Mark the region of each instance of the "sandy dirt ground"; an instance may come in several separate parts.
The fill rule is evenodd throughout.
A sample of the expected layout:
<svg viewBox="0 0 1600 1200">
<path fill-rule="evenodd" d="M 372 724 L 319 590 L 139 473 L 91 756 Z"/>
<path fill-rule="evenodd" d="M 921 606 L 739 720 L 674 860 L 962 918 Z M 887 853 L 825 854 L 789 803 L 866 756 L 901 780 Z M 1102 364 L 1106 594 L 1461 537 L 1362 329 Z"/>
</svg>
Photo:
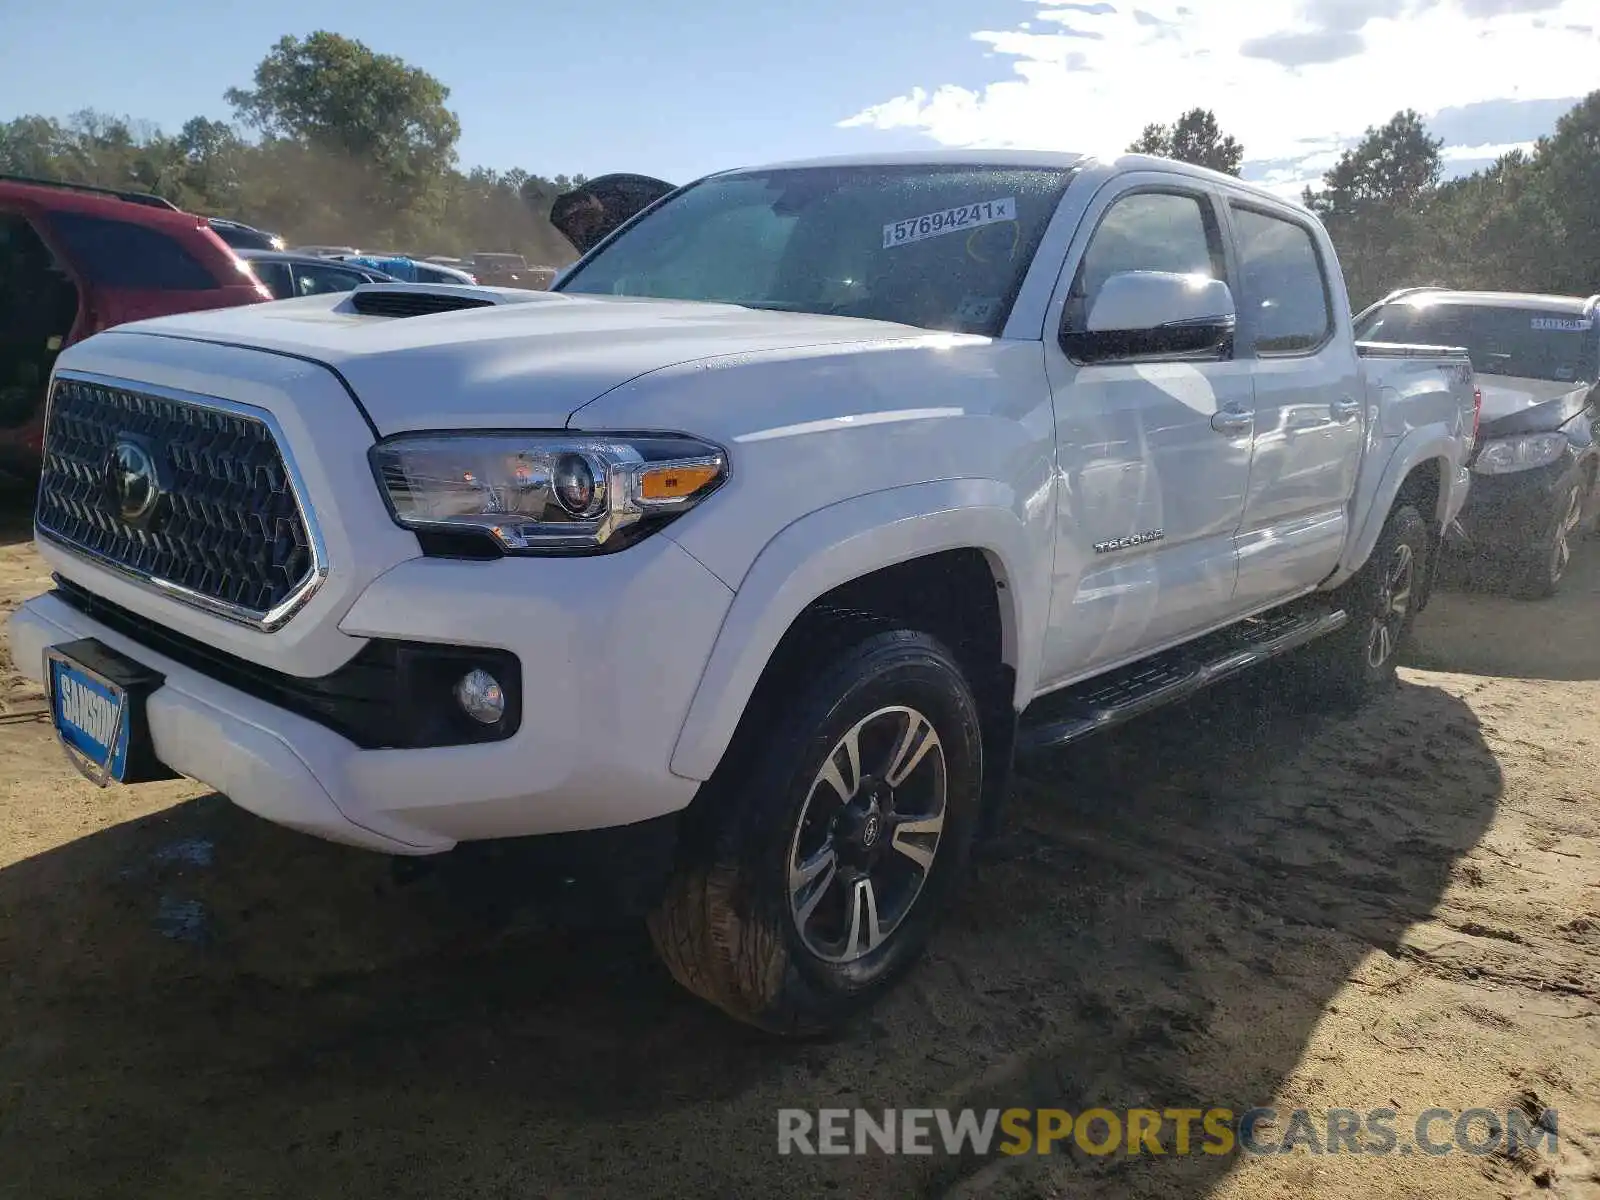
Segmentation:
<svg viewBox="0 0 1600 1200">
<path fill-rule="evenodd" d="M 432 879 L 400 885 L 384 860 L 275 829 L 188 783 L 98 791 L 71 771 L 38 713 L 40 695 L 0 661 L 0 1197 L 787 1197 L 1405 1197 L 1600 1196 L 1600 544 L 1590 543 L 1561 597 L 1538 605 L 1452 591 L 1436 598 L 1396 692 L 1353 719 L 1296 710 L 1267 675 L 1026 769 L 1005 837 L 926 961 L 875 1013 L 832 1042 L 774 1046 L 676 991 L 635 928 L 577 931 L 534 916 L 492 923 Z M 1134 1156 L 779 1157 L 777 1109 L 861 1106 L 1396 1108 L 1401 1128 L 1427 1107 L 1557 1110 L 1556 1154 Z M 0 617 L 49 582 L 17 516 L 0 525 Z"/>
</svg>

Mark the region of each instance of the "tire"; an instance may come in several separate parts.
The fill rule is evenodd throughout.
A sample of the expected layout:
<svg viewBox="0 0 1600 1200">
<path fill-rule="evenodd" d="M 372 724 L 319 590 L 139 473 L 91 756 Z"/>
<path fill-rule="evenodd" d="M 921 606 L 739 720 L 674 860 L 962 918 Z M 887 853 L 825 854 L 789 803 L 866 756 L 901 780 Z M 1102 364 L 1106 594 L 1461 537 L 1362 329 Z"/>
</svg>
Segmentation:
<svg viewBox="0 0 1600 1200">
<path fill-rule="evenodd" d="M 783 1036 L 804 1036 L 831 1030 L 880 997 L 921 955 L 941 915 L 964 881 L 980 808 L 983 767 L 978 705 L 951 651 L 929 635 L 901 630 L 869 633 L 832 657 L 775 711 L 772 727 L 742 730 L 732 751 L 730 778 L 714 778 L 695 803 L 679 864 L 648 926 L 658 953 L 679 984 L 737 1019 Z M 894 767 L 909 738 L 913 760 L 909 770 Z M 859 772 L 853 772 L 847 747 L 853 736 Z"/>
<path fill-rule="evenodd" d="M 1313 689 L 1319 697 L 1345 707 L 1357 707 L 1395 684 L 1398 654 L 1410 639 L 1432 542 L 1426 522 L 1414 505 L 1402 498 L 1391 511 L 1364 568 L 1333 595 L 1350 619 L 1342 628 L 1312 646 L 1308 662 Z"/>
<path fill-rule="evenodd" d="M 1597 477 L 1600 477 L 1600 466 L 1592 462 L 1586 470 L 1583 479 L 1584 496 L 1590 510 L 1587 520 L 1583 523 L 1581 536 L 1585 540 L 1593 540 L 1600 539 L 1600 494 L 1597 494 Z"/>
<path fill-rule="evenodd" d="M 1512 567 L 1509 593 L 1519 599 L 1534 600 L 1551 598 L 1557 593 L 1570 565 L 1573 543 L 1579 538 L 1583 512 L 1584 488 L 1580 482 L 1574 481 L 1562 488 L 1552 510 L 1546 540 L 1542 540 L 1538 548 Z"/>
</svg>

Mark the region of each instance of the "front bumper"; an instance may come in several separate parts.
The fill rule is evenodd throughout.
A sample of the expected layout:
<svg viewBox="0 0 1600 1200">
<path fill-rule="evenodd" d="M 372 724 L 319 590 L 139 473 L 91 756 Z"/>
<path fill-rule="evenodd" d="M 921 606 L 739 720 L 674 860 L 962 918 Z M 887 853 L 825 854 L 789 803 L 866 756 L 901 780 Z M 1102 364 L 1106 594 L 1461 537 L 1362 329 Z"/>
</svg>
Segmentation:
<svg viewBox="0 0 1600 1200">
<path fill-rule="evenodd" d="M 147 719 L 157 758 L 175 771 L 204 783 L 268 820 L 331 840 L 401 855 L 448 851 L 456 842 L 621 827 L 680 811 L 693 799 L 699 782 L 672 774 L 669 764 L 678 735 L 733 593 L 672 540 L 655 537 L 623 553 L 582 559 L 469 562 L 413 558 L 380 575 L 357 599 L 338 627 L 352 637 L 502 648 L 521 660 L 522 720 L 516 734 L 499 742 L 416 749 L 363 749 L 323 724 L 221 682 L 91 617 L 51 592 L 28 601 L 9 621 L 10 646 L 17 669 L 38 681 L 46 647 L 89 636 L 166 676 L 147 701 Z"/>
<path fill-rule="evenodd" d="M 1532 550 L 1549 543 L 1554 528 L 1556 504 L 1560 490 L 1570 481 L 1575 460 L 1569 450 L 1556 464 L 1503 475 L 1472 475 L 1466 502 L 1454 523 L 1449 528 L 1449 543 L 1457 552 L 1502 554 Z"/>
</svg>

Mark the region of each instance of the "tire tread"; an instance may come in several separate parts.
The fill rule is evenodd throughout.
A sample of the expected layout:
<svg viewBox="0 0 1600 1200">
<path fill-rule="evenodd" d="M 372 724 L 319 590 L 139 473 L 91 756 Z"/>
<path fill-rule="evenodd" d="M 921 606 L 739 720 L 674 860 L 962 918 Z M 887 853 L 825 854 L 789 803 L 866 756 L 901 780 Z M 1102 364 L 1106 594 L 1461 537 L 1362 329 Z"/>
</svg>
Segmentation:
<svg viewBox="0 0 1600 1200">
<path fill-rule="evenodd" d="M 1373 602 L 1378 572 L 1401 537 L 1413 537 L 1418 543 L 1415 566 L 1416 589 L 1425 575 L 1427 554 L 1436 552 L 1437 538 L 1430 536 L 1427 524 L 1413 502 L 1402 495 L 1389 514 L 1367 561 L 1360 571 L 1333 594 L 1345 607 L 1350 619 L 1343 628 L 1314 644 L 1308 657 L 1313 689 L 1320 698 L 1340 708 L 1356 709 L 1395 683 L 1395 661 L 1408 641 L 1417 612 L 1414 604 L 1401 631 L 1399 644 L 1384 667 L 1374 671 L 1367 662 L 1368 611 Z"/>
<path fill-rule="evenodd" d="M 912 964 L 910 959 L 875 979 L 862 995 L 816 988 L 792 963 L 780 917 L 750 895 L 744 863 L 761 844 L 761 809 L 747 799 L 783 787 L 780 765 L 791 760 L 816 733 L 802 722 L 830 698 L 841 696 L 860 672 L 861 659 L 897 648 L 931 651 L 960 676 L 950 651 L 925 634 L 893 627 L 874 615 L 841 611 L 825 613 L 804 657 L 814 664 L 809 670 L 791 664 L 778 682 L 778 704 L 770 694 L 762 708 L 776 728 L 742 727 L 735 742 L 765 736 L 760 754 L 747 744 L 728 754 L 735 768 L 708 781 L 696 804 L 704 804 L 703 819 L 656 909 L 647 917 L 647 928 L 660 958 L 678 985 L 739 1020 L 782 1036 L 805 1036 L 830 1029 Z M 951 845 L 952 858 L 964 860 L 961 846 Z M 833 651 L 827 658 L 818 653 L 819 641 Z"/>
</svg>

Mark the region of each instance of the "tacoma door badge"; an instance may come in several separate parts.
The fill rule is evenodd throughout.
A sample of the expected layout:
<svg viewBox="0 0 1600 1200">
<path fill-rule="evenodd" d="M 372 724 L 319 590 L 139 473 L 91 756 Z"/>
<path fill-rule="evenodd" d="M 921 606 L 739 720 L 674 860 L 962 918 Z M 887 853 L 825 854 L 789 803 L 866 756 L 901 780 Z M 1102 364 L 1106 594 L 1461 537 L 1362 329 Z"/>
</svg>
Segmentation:
<svg viewBox="0 0 1600 1200">
<path fill-rule="evenodd" d="M 1110 553 L 1164 540 L 1164 531 L 1156 529 L 1096 543 L 1093 548 L 1097 554 Z"/>
</svg>

